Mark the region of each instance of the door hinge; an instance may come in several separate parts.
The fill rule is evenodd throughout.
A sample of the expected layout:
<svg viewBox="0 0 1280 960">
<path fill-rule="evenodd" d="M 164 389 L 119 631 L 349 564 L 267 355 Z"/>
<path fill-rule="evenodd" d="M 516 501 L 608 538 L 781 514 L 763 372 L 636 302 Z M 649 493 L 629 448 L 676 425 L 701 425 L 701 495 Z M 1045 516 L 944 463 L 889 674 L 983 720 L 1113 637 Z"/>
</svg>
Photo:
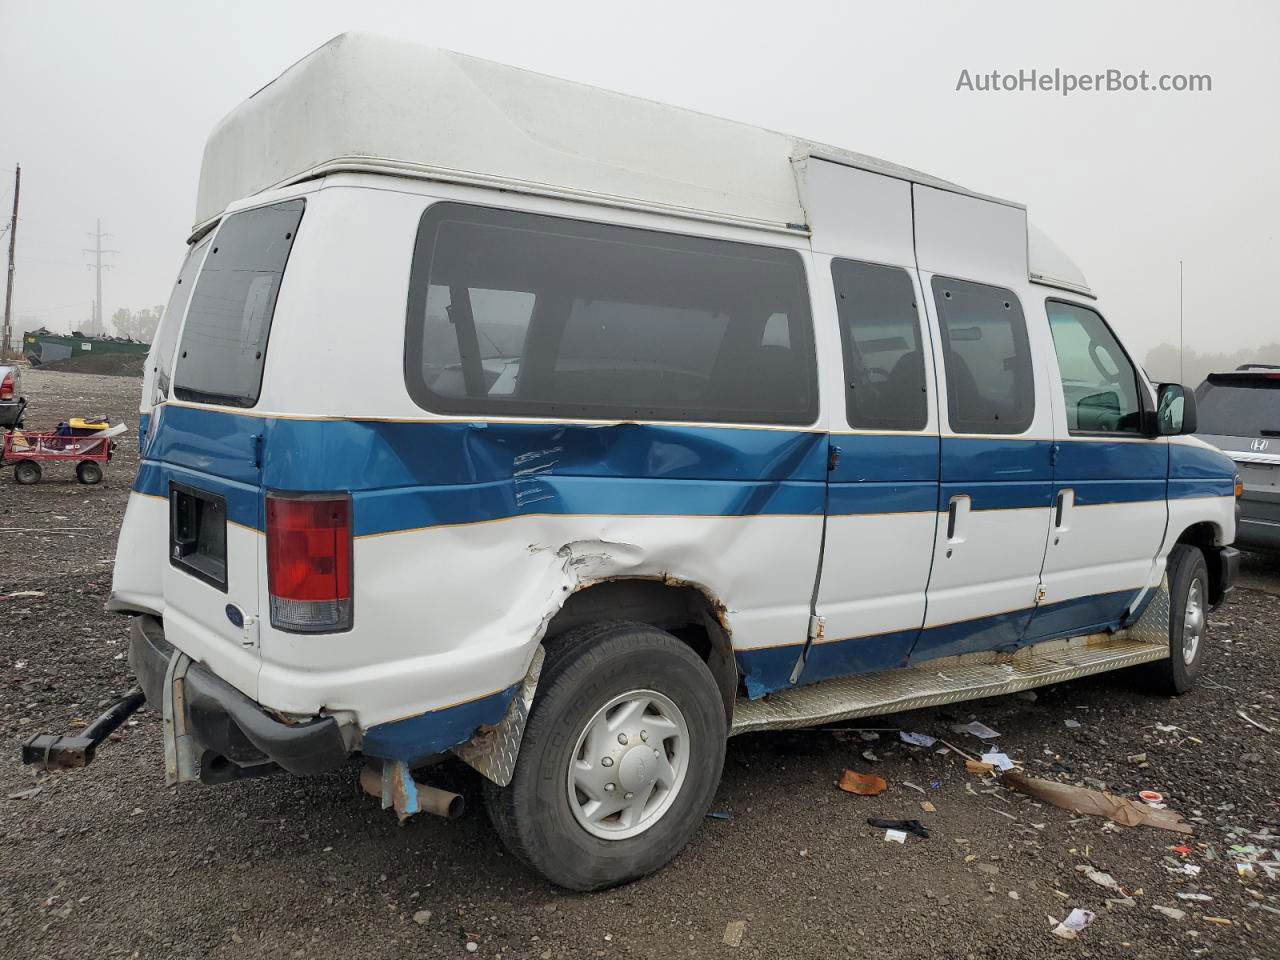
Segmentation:
<svg viewBox="0 0 1280 960">
<path fill-rule="evenodd" d="M 839 447 L 835 445 L 829 445 L 827 466 L 828 472 L 834 472 L 836 469 L 840 460 L 841 452 Z"/>
<path fill-rule="evenodd" d="M 807 636 L 810 641 L 817 642 L 822 642 L 825 634 L 825 618 L 820 616 L 811 615 L 809 619 L 808 633 Z"/>
<path fill-rule="evenodd" d="M 1057 442 L 1051 443 L 1050 452 L 1050 465 L 1055 467 L 1057 462 L 1060 446 Z"/>
<path fill-rule="evenodd" d="M 253 464 L 256 469 L 261 469 L 263 462 L 262 454 L 263 450 L 264 434 L 253 434 L 250 438 L 252 446 L 253 458 Z"/>
<path fill-rule="evenodd" d="M 1047 591 L 1043 584 L 1037 585 L 1035 601 L 1038 604 L 1044 601 L 1047 595 Z"/>
<path fill-rule="evenodd" d="M 245 615 L 242 630 L 241 642 L 243 647 L 253 649 L 259 647 L 259 622 L 257 617 L 252 615 Z"/>
</svg>

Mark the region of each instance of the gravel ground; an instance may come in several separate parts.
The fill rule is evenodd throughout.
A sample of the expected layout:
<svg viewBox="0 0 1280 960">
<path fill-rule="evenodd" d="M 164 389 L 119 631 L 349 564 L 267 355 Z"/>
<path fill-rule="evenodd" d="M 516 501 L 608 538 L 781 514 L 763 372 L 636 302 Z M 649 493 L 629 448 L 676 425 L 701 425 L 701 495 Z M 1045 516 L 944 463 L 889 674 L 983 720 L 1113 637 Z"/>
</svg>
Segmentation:
<svg viewBox="0 0 1280 960">
<path fill-rule="evenodd" d="M 1185 838 L 1150 828 L 1110 830 L 1104 821 L 1034 804 L 966 772 L 961 760 L 894 741 L 820 731 L 746 736 L 732 740 L 715 810 L 685 853 L 658 875 L 601 895 L 570 895 L 546 886 L 504 853 L 479 809 L 454 824 L 423 817 L 402 827 L 358 791 L 354 769 L 310 780 L 279 778 L 214 787 L 164 788 L 159 719 L 145 709 L 83 771 L 39 776 L 16 762 L 21 743 L 38 731 L 64 732 L 129 687 L 124 620 L 104 613 L 115 535 L 137 459 L 130 432 L 100 487 L 79 487 L 66 467 L 29 489 L 0 480 L 0 597 L 28 589 L 44 596 L 0 598 L 0 957 L 462 957 L 470 940 L 480 957 L 880 957 L 895 958 L 1280 957 L 1280 880 L 1238 878 L 1230 847 L 1235 842 L 1280 848 L 1280 821 L 1280 682 L 1275 625 L 1280 618 L 1280 564 L 1251 557 L 1247 584 L 1214 619 L 1207 677 L 1196 691 L 1174 701 L 1141 693 L 1125 675 L 1109 675 L 1044 689 L 1035 697 L 998 698 L 864 723 L 938 734 L 973 752 L 978 741 L 947 732 L 950 724 L 976 718 L 1002 732 L 1000 747 L 1031 773 L 1131 794 L 1144 787 L 1161 791 L 1196 827 L 1185 856 L 1171 850 Z M 136 429 L 137 380 L 36 371 L 26 376 L 32 429 L 77 414 L 103 411 Z M 920 817 L 933 836 L 894 845 L 864 822 L 867 817 Z M 874 799 L 841 794 L 833 785 L 845 767 L 882 774 L 891 787 Z M 1074 906 L 1097 912 L 1096 921 L 1073 943 L 1048 933 Z M 1107 892 L 1076 869 L 1083 864 L 1112 875 L 1135 905 L 1107 907 Z M 434 781 L 478 799 L 477 776 L 457 764 L 438 769 Z M 746 921 L 739 947 L 724 944 L 726 924 Z M 1276 732 L 1268 734 L 1239 718 L 1239 710 Z M 1184 909 L 1182 920 L 1162 915 L 1154 906 Z M 1201 893 L 1211 900 L 1179 900 L 1177 893 Z"/>
</svg>

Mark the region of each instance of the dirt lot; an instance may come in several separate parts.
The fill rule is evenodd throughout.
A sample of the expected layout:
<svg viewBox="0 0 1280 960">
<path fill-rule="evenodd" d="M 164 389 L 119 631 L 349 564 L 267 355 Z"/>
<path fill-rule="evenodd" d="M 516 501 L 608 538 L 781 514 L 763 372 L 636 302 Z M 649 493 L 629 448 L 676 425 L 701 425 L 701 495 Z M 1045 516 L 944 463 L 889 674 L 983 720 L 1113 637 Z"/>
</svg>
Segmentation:
<svg viewBox="0 0 1280 960">
<path fill-rule="evenodd" d="M 1033 803 L 968 774 L 956 756 L 909 748 L 887 733 L 874 742 L 823 731 L 734 738 L 714 810 L 688 850 L 661 874 L 603 895 L 567 895 L 540 882 L 501 850 L 479 807 L 456 824 L 425 818 L 402 827 L 358 792 L 353 769 L 308 781 L 280 778 L 215 787 L 164 788 L 158 717 L 144 710 L 86 771 L 36 776 L 17 762 L 20 744 L 38 731 L 64 732 L 129 687 L 124 621 L 104 613 L 116 534 L 137 459 L 131 431 L 99 488 L 80 487 L 66 467 L 28 489 L 0 479 L 0 957 L 462 957 L 470 940 L 480 957 L 806 957 L 959 958 L 1280 957 L 1280 879 L 1238 877 L 1232 844 L 1280 848 L 1280 639 L 1280 566 L 1252 558 L 1245 588 L 1213 620 L 1208 678 L 1190 695 L 1172 701 L 1138 692 L 1124 675 L 1105 676 L 1040 690 L 1036 698 L 1000 698 L 865 723 L 942 735 L 967 748 L 947 727 L 974 717 L 1002 732 L 999 746 L 1031 773 L 1131 794 L 1157 789 L 1196 826 L 1186 856 L 1172 850 L 1183 837 L 1149 828 L 1120 829 Z M 35 371 L 26 377 L 32 429 L 77 414 L 103 411 L 136 429 L 137 380 Z M 934 833 L 897 846 L 865 823 L 867 817 L 921 817 Z M 874 799 L 842 794 L 832 785 L 845 767 L 882 774 L 891 787 Z M 1097 912 L 1097 920 L 1073 943 L 1048 932 L 1075 906 Z M 477 798 L 476 776 L 459 765 L 441 768 L 435 781 Z M 1111 875 L 1134 903 L 1107 907 L 1106 898 L 1120 899 L 1076 869 L 1085 864 Z M 722 942 L 729 921 L 746 921 L 739 947 Z M 1156 911 L 1156 905 L 1185 911 L 1180 920 Z M 1248 725 L 1238 710 L 1275 732 Z"/>
</svg>

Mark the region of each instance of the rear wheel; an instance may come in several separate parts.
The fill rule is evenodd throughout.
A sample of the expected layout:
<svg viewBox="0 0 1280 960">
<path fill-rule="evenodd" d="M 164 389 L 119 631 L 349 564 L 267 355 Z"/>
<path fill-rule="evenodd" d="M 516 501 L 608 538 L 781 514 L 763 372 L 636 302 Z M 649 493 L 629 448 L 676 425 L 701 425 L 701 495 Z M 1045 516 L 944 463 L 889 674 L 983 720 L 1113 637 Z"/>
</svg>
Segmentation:
<svg viewBox="0 0 1280 960">
<path fill-rule="evenodd" d="M 1207 622 L 1209 590 L 1208 567 L 1203 554 L 1197 547 L 1179 543 L 1170 554 L 1167 570 L 1170 599 L 1169 641 L 1171 654 L 1167 659 L 1155 662 L 1146 667 L 1146 676 L 1157 691 L 1170 695 L 1180 695 L 1192 689 L 1203 667 L 1207 635 Z"/>
<path fill-rule="evenodd" d="M 76 473 L 78 481 L 82 484 L 91 485 L 99 483 L 101 481 L 103 474 L 101 467 L 95 462 L 91 461 L 82 461 L 77 464 Z"/>
<path fill-rule="evenodd" d="M 30 460 L 23 460 L 16 464 L 14 470 L 14 477 L 16 482 L 21 485 L 31 485 L 39 482 L 42 474 L 41 468 L 37 462 Z"/>
<path fill-rule="evenodd" d="M 557 638 L 548 651 L 511 782 L 505 789 L 486 781 L 486 804 L 498 834 L 509 849 L 552 883 L 574 890 L 594 890 L 634 880 L 663 866 L 684 847 L 701 822 L 713 798 L 723 765 L 727 729 L 722 699 L 709 668 L 688 646 L 664 631 L 640 623 L 610 622 L 579 627 Z"/>
</svg>

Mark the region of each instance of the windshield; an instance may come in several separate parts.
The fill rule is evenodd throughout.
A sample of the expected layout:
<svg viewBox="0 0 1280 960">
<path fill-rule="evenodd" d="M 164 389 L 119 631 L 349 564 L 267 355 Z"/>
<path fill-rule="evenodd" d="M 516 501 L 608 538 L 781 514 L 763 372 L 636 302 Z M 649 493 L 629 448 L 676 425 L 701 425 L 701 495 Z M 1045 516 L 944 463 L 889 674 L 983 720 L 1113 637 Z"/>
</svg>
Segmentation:
<svg viewBox="0 0 1280 960">
<path fill-rule="evenodd" d="M 1246 437 L 1280 437 L 1280 377 L 1272 374 L 1216 374 L 1210 376 L 1196 392 L 1198 432 L 1212 435 Z"/>
</svg>

